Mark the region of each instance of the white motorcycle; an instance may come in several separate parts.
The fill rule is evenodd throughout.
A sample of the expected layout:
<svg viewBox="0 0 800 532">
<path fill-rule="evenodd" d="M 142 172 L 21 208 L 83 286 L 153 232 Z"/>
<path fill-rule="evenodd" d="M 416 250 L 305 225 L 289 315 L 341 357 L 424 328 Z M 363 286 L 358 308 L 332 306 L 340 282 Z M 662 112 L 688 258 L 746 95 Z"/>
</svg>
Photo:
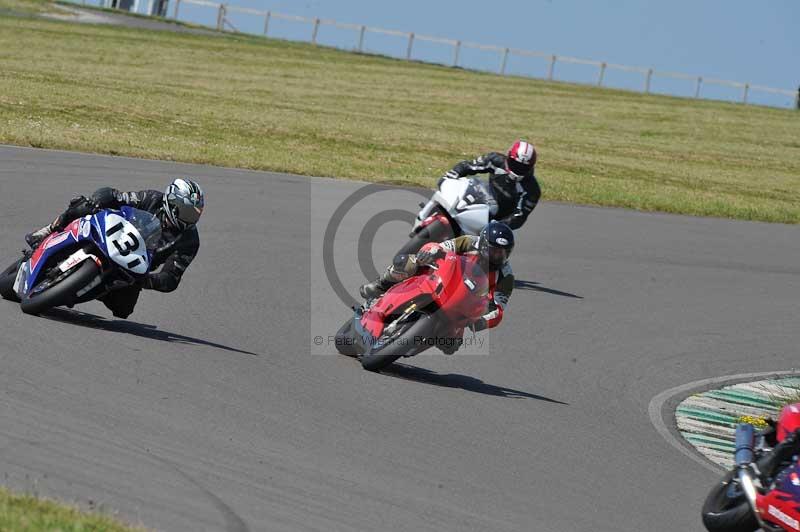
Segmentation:
<svg viewBox="0 0 800 532">
<path fill-rule="evenodd" d="M 439 242 L 462 235 L 478 235 L 485 225 L 489 223 L 497 213 L 498 207 L 497 202 L 488 184 L 474 176 L 452 179 L 443 177 L 439 182 L 437 188 L 428 204 L 420 204 L 421 208 L 409 235 L 410 239 L 396 254 L 414 254 L 427 242 Z"/>
</svg>

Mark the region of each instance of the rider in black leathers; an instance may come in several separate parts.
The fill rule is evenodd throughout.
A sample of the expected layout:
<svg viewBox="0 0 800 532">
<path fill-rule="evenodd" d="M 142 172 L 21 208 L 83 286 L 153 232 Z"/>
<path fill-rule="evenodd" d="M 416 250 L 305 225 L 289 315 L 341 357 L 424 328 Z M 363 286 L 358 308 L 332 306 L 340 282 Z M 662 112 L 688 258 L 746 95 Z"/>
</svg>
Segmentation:
<svg viewBox="0 0 800 532">
<path fill-rule="evenodd" d="M 157 216 L 162 221 L 162 236 L 152 260 L 150 273 L 134 285 L 124 284 L 100 299 L 112 312 L 115 317 L 125 319 L 132 313 L 142 288 L 163 292 L 171 292 L 177 288 L 184 273 L 195 257 L 199 249 L 199 236 L 196 225 L 204 207 L 204 193 L 196 183 L 187 179 L 175 179 L 164 192 L 149 190 L 134 192 L 124 192 L 108 187 L 100 188 L 89 198 L 80 196 L 73 199 L 66 210 L 49 225 L 26 236 L 26 240 L 33 250 L 52 232 L 61 230 L 73 220 L 106 208 L 117 209 L 125 205 L 149 212 Z M 151 271 L 160 267 L 160 271 Z"/>
<path fill-rule="evenodd" d="M 520 140 L 515 142 L 505 155 L 495 152 L 490 152 L 471 161 L 462 161 L 445 174 L 444 178 L 458 178 L 483 173 L 490 173 L 489 182 L 498 204 L 498 211 L 493 219 L 505 223 L 514 230 L 522 226 L 541 198 L 541 188 L 534 174 L 537 155 L 533 144 Z"/>
</svg>

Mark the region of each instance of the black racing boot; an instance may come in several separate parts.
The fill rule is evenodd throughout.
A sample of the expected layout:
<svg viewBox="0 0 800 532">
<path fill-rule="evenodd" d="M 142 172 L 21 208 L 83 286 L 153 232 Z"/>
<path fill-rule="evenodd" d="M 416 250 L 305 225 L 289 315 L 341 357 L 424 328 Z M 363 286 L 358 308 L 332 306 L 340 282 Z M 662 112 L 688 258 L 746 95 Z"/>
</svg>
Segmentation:
<svg viewBox="0 0 800 532">
<path fill-rule="evenodd" d="M 408 273 L 398 270 L 392 265 L 378 278 L 374 281 L 360 287 L 359 292 L 362 297 L 366 300 L 374 299 L 381 296 L 390 288 L 396 284 L 409 277 Z"/>
<path fill-rule="evenodd" d="M 52 223 L 46 226 L 25 236 L 25 240 L 28 245 L 34 250 L 40 245 L 42 241 L 50 235 L 53 231 Z"/>
<path fill-rule="evenodd" d="M 374 281 L 361 286 L 359 290 L 360 295 L 364 300 L 368 300 L 376 298 L 384 294 L 395 282 L 386 279 L 386 273 Z"/>
</svg>

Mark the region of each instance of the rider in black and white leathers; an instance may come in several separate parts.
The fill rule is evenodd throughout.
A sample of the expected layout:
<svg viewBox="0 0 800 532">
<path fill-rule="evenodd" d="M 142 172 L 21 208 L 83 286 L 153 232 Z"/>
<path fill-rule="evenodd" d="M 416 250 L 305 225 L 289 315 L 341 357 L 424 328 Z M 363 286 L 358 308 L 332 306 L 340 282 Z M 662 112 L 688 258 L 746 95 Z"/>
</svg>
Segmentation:
<svg viewBox="0 0 800 532">
<path fill-rule="evenodd" d="M 541 196 L 541 188 L 534 174 L 536 154 L 532 144 L 519 140 L 512 146 L 507 155 L 495 152 L 490 152 L 471 161 L 461 161 L 445 174 L 444 178 L 457 178 L 479 174 L 490 174 L 489 182 L 498 204 L 498 211 L 493 219 L 505 223 L 514 230 L 522 226 L 536 206 Z"/>
</svg>

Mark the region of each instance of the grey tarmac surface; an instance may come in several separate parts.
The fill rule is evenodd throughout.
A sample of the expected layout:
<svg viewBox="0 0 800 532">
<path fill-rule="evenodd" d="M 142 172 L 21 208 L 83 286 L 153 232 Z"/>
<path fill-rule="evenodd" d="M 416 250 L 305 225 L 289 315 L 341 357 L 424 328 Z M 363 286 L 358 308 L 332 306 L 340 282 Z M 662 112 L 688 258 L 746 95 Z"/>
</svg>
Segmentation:
<svg viewBox="0 0 800 532">
<path fill-rule="evenodd" d="M 193 174 L 208 190 L 200 253 L 176 294 L 144 293 L 130 321 L 113 320 L 103 306 L 93 303 L 40 318 L 24 316 L 15 304 L 0 301 L 0 483 L 118 512 L 124 518 L 159 530 L 298 531 L 699 531 L 701 502 L 718 476 L 671 447 L 650 423 L 647 404 L 659 392 L 691 381 L 728 374 L 789 369 L 797 365 L 800 228 L 543 203 L 521 233 L 512 263 L 521 281 L 487 356 L 418 356 L 387 374 L 367 374 L 352 358 L 313 355 L 312 336 L 332 334 L 349 311 L 316 277 L 317 227 L 331 209 L 361 185 L 352 182 L 0 146 L 0 250 L 7 263 L 23 245 L 22 235 L 54 218 L 72 196 L 109 184 L 128 189 L 161 188 L 168 176 Z M 378 263 L 402 243 L 407 229 L 395 222 L 382 228 L 373 250 Z M 398 190 L 371 199 L 372 208 L 410 207 L 409 193 Z M 344 220 L 337 240 L 343 250 L 365 222 L 355 212 Z M 339 273 L 349 289 L 362 280 L 358 271 L 340 260 Z"/>
</svg>

